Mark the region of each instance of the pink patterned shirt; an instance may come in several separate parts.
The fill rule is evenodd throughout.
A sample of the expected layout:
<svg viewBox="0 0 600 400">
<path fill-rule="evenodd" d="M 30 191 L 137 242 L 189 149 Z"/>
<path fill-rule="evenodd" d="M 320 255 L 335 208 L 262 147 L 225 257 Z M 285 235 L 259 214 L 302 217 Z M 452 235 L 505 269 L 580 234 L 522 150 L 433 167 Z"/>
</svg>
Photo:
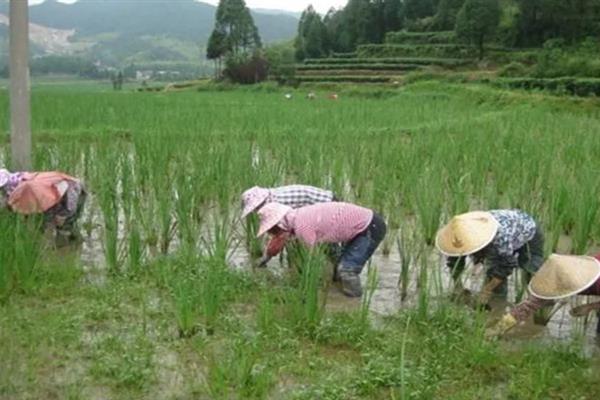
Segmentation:
<svg viewBox="0 0 600 400">
<path fill-rule="evenodd" d="M 368 227 L 372 220 L 373 216 L 373 211 L 369 209 L 348 203 L 336 202 L 331 202 L 327 203 L 319 203 L 293 210 L 286 215 L 281 225 L 284 230 L 289 231 L 308 246 L 312 247 L 320 243 L 338 243 L 349 242 Z"/>
</svg>

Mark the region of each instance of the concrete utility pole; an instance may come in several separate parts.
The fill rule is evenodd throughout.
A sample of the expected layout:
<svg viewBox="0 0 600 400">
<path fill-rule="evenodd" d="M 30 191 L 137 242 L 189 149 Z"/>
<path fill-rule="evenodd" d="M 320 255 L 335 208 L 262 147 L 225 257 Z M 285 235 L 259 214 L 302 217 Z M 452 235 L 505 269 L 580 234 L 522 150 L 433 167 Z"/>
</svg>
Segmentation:
<svg viewBox="0 0 600 400">
<path fill-rule="evenodd" d="M 29 69 L 29 35 L 28 0 L 10 0 L 9 22 L 10 26 L 10 64 L 9 68 L 10 78 L 11 137 L 12 167 L 16 170 L 31 170 L 31 145 L 30 112 Z"/>
</svg>

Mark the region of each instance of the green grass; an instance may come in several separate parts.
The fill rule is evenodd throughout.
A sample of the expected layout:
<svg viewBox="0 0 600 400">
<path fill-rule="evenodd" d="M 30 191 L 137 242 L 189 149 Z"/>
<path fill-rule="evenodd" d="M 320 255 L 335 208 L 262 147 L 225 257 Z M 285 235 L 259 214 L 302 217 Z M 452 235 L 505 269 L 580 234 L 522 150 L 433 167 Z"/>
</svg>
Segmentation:
<svg viewBox="0 0 600 400">
<path fill-rule="evenodd" d="M 600 240 L 600 230 L 588 221 L 598 216 L 593 194 L 600 192 L 596 168 L 600 149 L 599 114 L 596 99 L 578 100 L 499 90 L 487 86 L 421 82 L 400 88 L 323 87 L 314 102 L 304 99 L 310 88 L 295 90 L 290 101 L 283 96 L 287 91 L 268 85 L 245 88 L 208 86 L 199 91 L 172 93 L 115 93 L 90 85 L 38 85 L 32 90 L 34 157 L 36 169 L 62 169 L 85 179 L 91 193 L 82 229 L 87 241 L 98 241 L 104 267 L 92 267 L 76 255 L 66 258 L 46 250 L 36 230 L 17 218 L 1 217 L 0 250 L 0 398 L 95 398 L 458 399 L 487 398 L 538 399 L 594 399 L 599 390 L 597 359 L 584 356 L 577 342 L 511 341 L 489 342 L 482 340 L 486 317 L 440 301 L 440 268 L 429 244 L 437 226 L 453 214 L 475 208 L 521 207 L 532 213 L 552 236 L 569 235 L 575 239 L 573 251 L 590 253 Z M 332 311 L 326 304 L 327 263 L 317 252 L 299 255 L 305 274 L 229 268 L 233 261 L 247 265 L 251 260 L 234 260 L 231 249 L 257 249 L 256 241 L 247 241 L 245 231 L 255 232 L 255 223 L 239 223 L 239 193 L 255 184 L 267 186 L 299 182 L 333 188 L 341 198 L 377 209 L 388 221 L 392 261 L 398 248 L 404 253 L 398 264 L 404 289 L 419 284 L 420 292 L 391 317 L 381 319 L 366 311 L 375 297 L 356 303 L 348 312 Z M 384 277 L 372 270 L 369 281 L 371 289 Z M 8 132 L 8 115 L 0 113 L 0 126 Z M 0 91 L 0 108 L 8 108 L 7 94 Z M 9 154 L 6 137 L 0 148 L 2 156 Z M 338 102 L 326 99 L 331 90 L 339 94 Z M 551 240 L 546 251 L 554 251 L 559 240 Z"/>
</svg>

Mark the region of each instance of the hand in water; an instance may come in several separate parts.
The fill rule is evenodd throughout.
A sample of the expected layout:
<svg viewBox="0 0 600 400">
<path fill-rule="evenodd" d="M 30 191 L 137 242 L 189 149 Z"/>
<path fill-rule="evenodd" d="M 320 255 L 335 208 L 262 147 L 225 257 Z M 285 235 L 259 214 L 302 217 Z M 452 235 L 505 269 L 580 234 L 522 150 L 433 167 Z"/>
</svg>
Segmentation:
<svg viewBox="0 0 600 400">
<path fill-rule="evenodd" d="M 489 328 L 485 332 L 485 339 L 493 339 L 503 335 L 515 326 L 517 325 L 517 320 L 510 314 L 505 314 L 496 324 Z"/>
</svg>

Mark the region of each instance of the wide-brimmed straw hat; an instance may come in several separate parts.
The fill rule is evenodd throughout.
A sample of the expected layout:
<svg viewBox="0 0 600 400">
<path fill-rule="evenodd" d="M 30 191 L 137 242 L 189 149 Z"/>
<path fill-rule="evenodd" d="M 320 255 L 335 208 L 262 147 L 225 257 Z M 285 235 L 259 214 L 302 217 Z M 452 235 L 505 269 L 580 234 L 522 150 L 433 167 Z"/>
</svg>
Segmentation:
<svg viewBox="0 0 600 400">
<path fill-rule="evenodd" d="M 293 210 L 291 207 L 287 206 L 277 203 L 268 203 L 259 210 L 258 213 L 260 220 L 260 224 L 258 233 L 257 237 L 261 236 L 279 223 L 285 216 L 289 212 Z"/>
<path fill-rule="evenodd" d="M 447 256 L 465 256 L 475 253 L 488 245 L 495 237 L 499 227 L 499 224 L 490 212 L 475 211 L 455 216 L 449 223 L 438 231 L 435 244 L 439 251 Z"/>
<path fill-rule="evenodd" d="M 260 205 L 266 201 L 269 195 L 269 191 L 270 190 L 256 186 L 245 191 L 242 195 L 242 218 L 244 218 L 257 209 Z"/>
<path fill-rule="evenodd" d="M 10 178 L 10 172 L 6 169 L 0 169 L 0 188 L 4 187 L 8 182 Z"/>
<path fill-rule="evenodd" d="M 583 256 L 573 256 L 552 254 L 536 273 L 530 282 L 529 287 L 529 291 L 535 296 L 542 299 L 551 300 L 555 300 L 565 298 L 579 293 L 585 290 L 594 284 L 600 277 L 600 262 L 594 258 Z"/>
</svg>

